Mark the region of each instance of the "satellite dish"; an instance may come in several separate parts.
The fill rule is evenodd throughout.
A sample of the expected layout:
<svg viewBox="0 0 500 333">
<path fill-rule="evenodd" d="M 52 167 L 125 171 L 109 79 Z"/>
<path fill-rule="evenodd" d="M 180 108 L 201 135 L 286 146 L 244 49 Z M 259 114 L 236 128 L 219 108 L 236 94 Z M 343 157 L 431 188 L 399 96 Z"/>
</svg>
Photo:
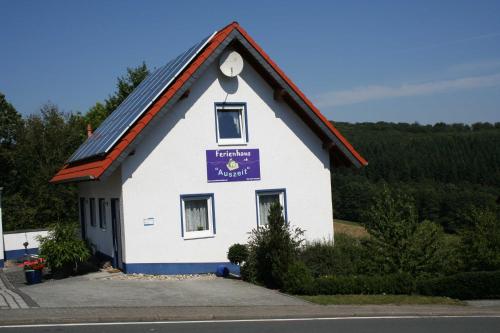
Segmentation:
<svg viewBox="0 0 500 333">
<path fill-rule="evenodd" d="M 241 73 L 243 69 L 244 64 L 243 59 L 239 53 L 235 51 L 227 51 L 222 54 L 220 59 L 219 66 L 220 69 L 223 74 L 228 77 L 235 77 Z"/>
</svg>

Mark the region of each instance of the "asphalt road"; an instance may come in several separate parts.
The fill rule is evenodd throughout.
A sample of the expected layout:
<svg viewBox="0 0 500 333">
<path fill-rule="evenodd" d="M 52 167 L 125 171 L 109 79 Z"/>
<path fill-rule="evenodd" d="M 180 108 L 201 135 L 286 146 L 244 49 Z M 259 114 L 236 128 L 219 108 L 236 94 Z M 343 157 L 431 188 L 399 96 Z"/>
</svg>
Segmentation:
<svg viewBox="0 0 500 333">
<path fill-rule="evenodd" d="M 188 333 L 192 332 L 245 333 L 255 332 L 262 333 L 286 332 L 297 333 L 309 332 L 314 333 L 330 332 L 355 333 L 373 332 L 396 333 L 402 332 L 406 333 L 423 332 L 429 333 L 440 332 L 460 333 L 465 332 L 479 332 L 483 333 L 500 331 L 500 317 L 427 317 L 421 318 L 407 317 L 405 318 L 350 318 L 316 319 L 250 320 L 232 321 L 179 322 L 111 324 L 78 324 L 18 327 L 0 327 L 0 332 L 14 332 L 18 333 L 31 332 L 54 332 L 63 333 L 67 332 L 78 333 L 98 333 L 102 332 L 117 333 L 156 332 L 175 332 Z"/>
</svg>

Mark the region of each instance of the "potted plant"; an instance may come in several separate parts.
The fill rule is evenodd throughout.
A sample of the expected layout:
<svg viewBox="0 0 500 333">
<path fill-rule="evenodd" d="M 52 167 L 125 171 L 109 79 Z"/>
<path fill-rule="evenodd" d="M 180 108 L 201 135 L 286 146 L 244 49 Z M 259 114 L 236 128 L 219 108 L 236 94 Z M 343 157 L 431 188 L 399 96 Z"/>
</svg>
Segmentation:
<svg viewBox="0 0 500 333">
<path fill-rule="evenodd" d="M 46 262 L 44 258 L 40 257 L 35 257 L 33 256 L 24 261 L 22 265 L 23 265 L 27 284 L 32 285 L 30 284 L 42 283 L 42 271 L 45 266 Z"/>
</svg>

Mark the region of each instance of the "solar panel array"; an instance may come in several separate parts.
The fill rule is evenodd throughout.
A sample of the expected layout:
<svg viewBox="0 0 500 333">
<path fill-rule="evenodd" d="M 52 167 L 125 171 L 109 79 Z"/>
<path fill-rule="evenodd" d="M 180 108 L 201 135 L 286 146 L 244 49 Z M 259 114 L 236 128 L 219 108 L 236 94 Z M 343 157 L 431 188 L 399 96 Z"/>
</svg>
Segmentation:
<svg viewBox="0 0 500 333">
<path fill-rule="evenodd" d="M 71 163 L 107 153 L 122 136 L 172 82 L 177 76 L 194 58 L 210 40 L 214 33 L 191 47 L 164 66 L 159 68 L 148 75 L 118 107 L 115 111 L 111 113 L 94 132 L 76 151 L 67 161 Z"/>
</svg>

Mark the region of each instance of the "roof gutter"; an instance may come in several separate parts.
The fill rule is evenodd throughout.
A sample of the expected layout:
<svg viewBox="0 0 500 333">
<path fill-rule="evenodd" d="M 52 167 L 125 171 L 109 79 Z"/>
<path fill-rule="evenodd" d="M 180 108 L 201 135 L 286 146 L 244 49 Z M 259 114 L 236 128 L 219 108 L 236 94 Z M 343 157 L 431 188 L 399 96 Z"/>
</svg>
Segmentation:
<svg viewBox="0 0 500 333">
<path fill-rule="evenodd" d="M 61 180 L 52 180 L 49 182 L 56 184 L 58 184 L 75 182 L 94 181 L 99 179 L 97 178 L 92 175 L 88 175 L 86 176 L 82 176 L 73 178 L 69 178 Z"/>
</svg>

